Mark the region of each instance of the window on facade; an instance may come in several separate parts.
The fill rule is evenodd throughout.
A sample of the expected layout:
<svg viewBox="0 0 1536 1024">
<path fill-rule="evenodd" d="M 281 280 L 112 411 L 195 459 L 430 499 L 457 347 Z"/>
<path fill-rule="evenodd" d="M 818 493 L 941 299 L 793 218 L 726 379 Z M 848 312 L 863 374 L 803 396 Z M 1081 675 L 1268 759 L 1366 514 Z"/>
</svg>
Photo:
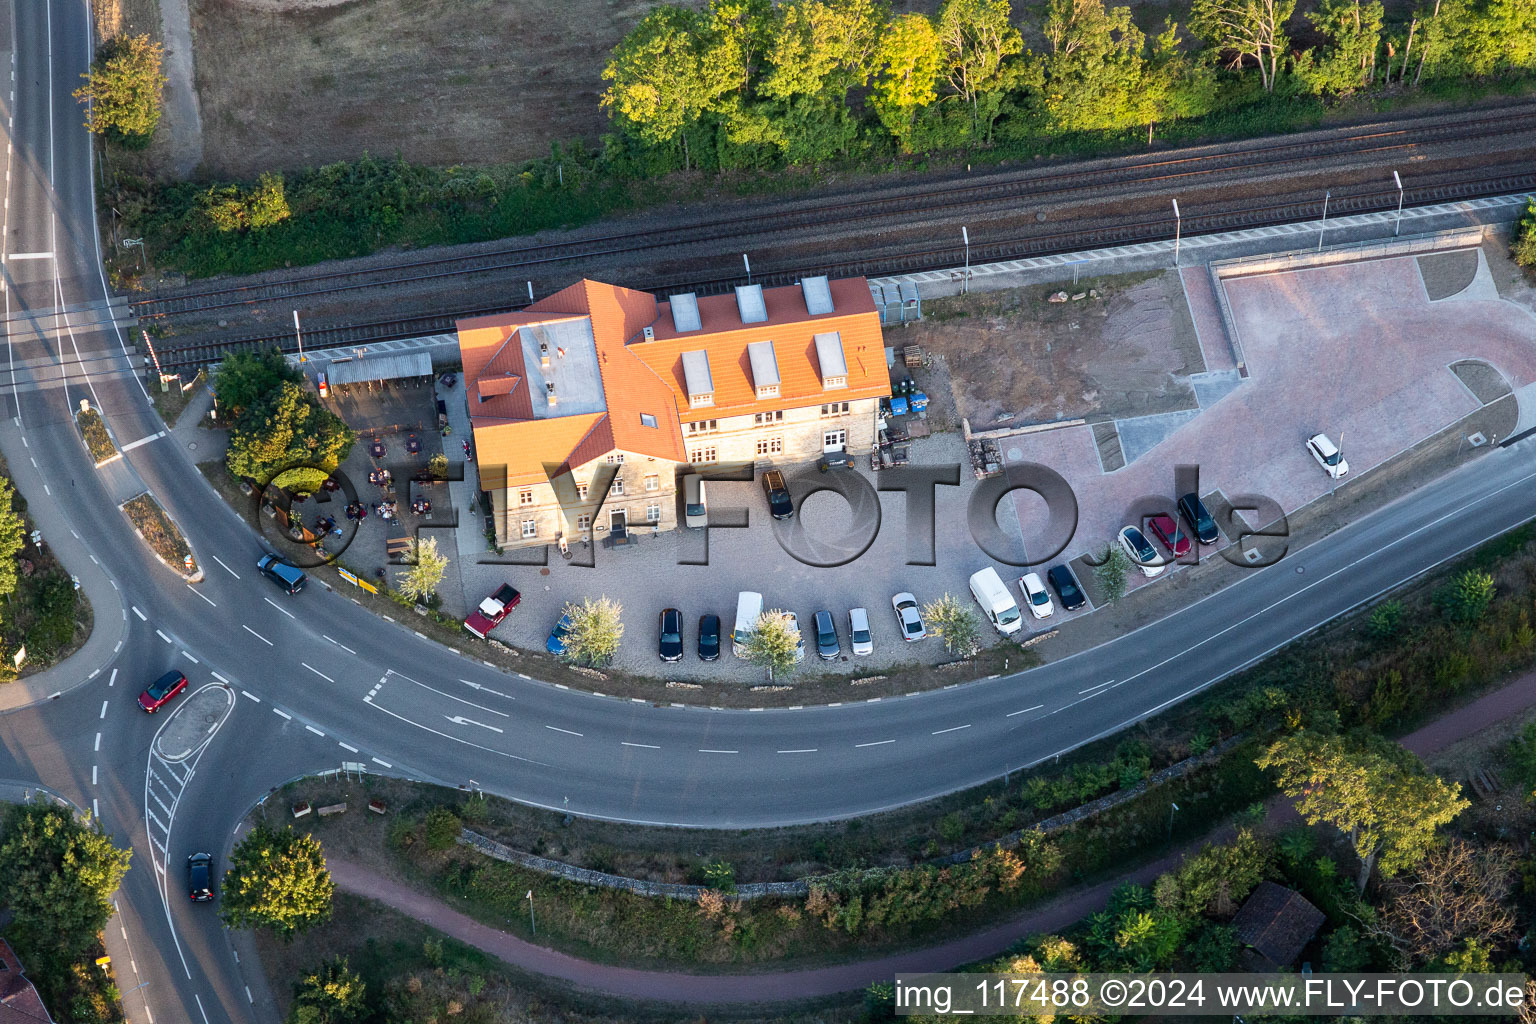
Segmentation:
<svg viewBox="0 0 1536 1024">
<path fill-rule="evenodd" d="M 656 428 L 658 424 L 655 416 L 641 412 L 640 417 L 642 426 Z"/>
<path fill-rule="evenodd" d="M 823 383 L 825 389 L 841 388 L 847 386 L 847 378 L 842 376 L 827 377 Z"/>
<path fill-rule="evenodd" d="M 518 493 L 518 504 L 524 506 L 533 504 L 534 501 L 532 488 L 521 488 Z"/>
<path fill-rule="evenodd" d="M 782 422 L 784 415 L 782 410 L 772 412 L 760 413 L 755 414 L 755 424 L 762 425 L 767 423 Z"/>
<path fill-rule="evenodd" d="M 661 516 L 661 505 L 657 502 L 649 502 L 646 507 L 646 518 L 649 523 L 659 523 Z"/>
<path fill-rule="evenodd" d="M 590 530 L 591 522 L 591 515 L 583 513 L 577 515 L 577 530 L 581 532 L 586 532 Z"/>
<path fill-rule="evenodd" d="M 646 491 L 655 491 L 659 489 L 659 476 L 654 474 L 645 476 L 644 481 L 644 487 Z"/>
<path fill-rule="evenodd" d="M 692 422 L 688 424 L 688 432 L 691 434 L 702 434 L 715 432 L 718 428 L 718 420 L 708 420 Z"/>
<path fill-rule="evenodd" d="M 585 483 L 580 483 L 576 485 L 576 490 L 578 499 L 583 501 L 587 499 L 589 485 Z"/>
<path fill-rule="evenodd" d="M 774 384 L 770 385 L 765 385 L 757 387 L 757 398 L 762 399 L 777 397 L 779 394 L 779 385 Z"/>
<path fill-rule="evenodd" d="M 622 464 L 624 461 L 624 453 L 611 453 L 607 456 L 606 460 L 608 464 Z"/>
<path fill-rule="evenodd" d="M 624 495 L 624 481 L 622 477 L 615 477 L 611 484 L 610 491 L 610 495 Z"/>
<path fill-rule="evenodd" d="M 759 439 L 756 443 L 756 454 L 759 456 L 774 454 L 781 454 L 783 451 L 783 437 L 774 437 L 772 438 Z"/>
<path fill-rule="evenodd" d="M 821 414 L 823 417 L 843 415 L 848 413 L 850 407 L 848 402 L 826 404 L 821 406 Z"/>
<path fill-rule="evenodd" d="M 705 464 L 717 462 L 717 449 L 712 447 L 694 449 L 690 454 L 690 462 L 696 464 Z"/>
<path fill-rule="evenodd" d="M 537 521 L 533 519 L 527 519 L 522 521 L 521 526 L 521 537 L 528 538 L 536 537 L 538 533 Z"/>
</svg>

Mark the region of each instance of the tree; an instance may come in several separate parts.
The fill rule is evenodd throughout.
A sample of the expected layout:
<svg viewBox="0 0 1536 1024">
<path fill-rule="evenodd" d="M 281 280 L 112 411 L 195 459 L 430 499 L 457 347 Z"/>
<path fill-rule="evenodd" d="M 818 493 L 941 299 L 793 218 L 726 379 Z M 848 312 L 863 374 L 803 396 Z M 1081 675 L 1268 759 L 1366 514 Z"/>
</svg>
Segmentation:
<svg viewBox="0 0 1536 1024">
<path fill-rule="evenodd" d="M 1207 845 L 1197 854 L 1188 858 L 1180 868 L 1160 878 L 1155 897 L 1159 906 L 1192 917 L 1206 915 L 1229 918 L 1264 877 L 1270 867 L 1271 853 L 1268 843 L 1254 835 L 1251 829 L 1243 828 L 1231 843 L 1217 846 Z"/>
<path fill-rule="evenodd" d="M 1107 602 L 1112 603 L 1119 600 L 1126 592 L 1128 577 L 1131 567 L 1129 559 L 1118 546 L 1108 546 L 1102 559 L 1093 569 L 1095 579 Z"/>
<path fill-rule="evenodd" d="M 601 105 L 619 115 L 623 129 L 647 144 L 661 146 L 681 145 L 686 170 L 691 164 L 691 155 L 687 132 L 722 95 L 736 87 L 739 68 L 732 61 L 705 60 L 708 45 L 704 25 L 697 11 L 665 4 L 652 10 L 617 46 L 601 77 L 612 83 L 602 96 Z"/>
<path fill-rule="evenodd" d="M 622 605 L 605 596 L 597 599 L 585 598 L 580 604 L 572 603 L 565 605 L 564 614 L 570 618 L 571 624 L 564 638 L 563 658 L 571 663 L 592 667 L 606 665 L 617 652 L 625 629 L 621 619 Z"/>
<path fill-rule="evenodd" d="M 1012 83 L 1010 58 L 1023 52 L 1022 35 L 1010 23 L 1011 8 L 1008 0 L 945 0 L 938 13 L 938 32 L 943 49 L 945 78 L 962 102 L 970 108 L 973 138 L 991 145 L 993 126 L 1002 110 L 1002 97 Z"/>
<path fill-rule="evenodd" d="M 878 116 L 905 152 L 911 152 L 914 122 L 917 112 L 935 101 L 942 57 L 938 33 L 929 18 L 919 13 L 910 13 L 893 20 L 882 33 L 875 61 L 876 71 L 872 101 Z"/>
<path fill-rule="evenodd" d="M 1536 199 L 1533 199 L 1516 227 L 1511 248 L 1513 258 L 1518 265 L 1528 268 L 1536 267 Z"/>
<path fill-rule="evenodd" d="M 1232 54 L 1228 66 L 1235 69 L 1242 67 L 1246 59 L 1252 58 L 1260 70 L 1264 91 L 1273 93 L 1280 68 L 1280 56 L 1288 51 L 1290 41 L 1285 27 L 1294 10 L 1296 0 L 1194 0 L 1190 17 L 1191 27 L 1214 48 Z"/>
<path fill-rule="evenodd" d="M 448 570 L 448 556 L 437 550 L 437 537 L 429 537 L 424 540 L 418 537 L 411 543 L 411 567 L 400 576 L 400 592 L 413 601 L 424 602 L 437 592 L 437 585 L 443 581 L 443 576 Z"/>
<path fill-rule="evenodd" d="M 1437 596 L 1442 612 L 1454 622 L 1471 623 L 1478 621 L 1485 614 L 1495 595 L 1495 581 L 1489 573 L 1479 570 L 1468 570 L 1457 575 Z"/>
<path fill-rule="evenodd" d="M 1378 0 L 1363 4 L 1358 0 L 1324 0 L 1318 10 L 1307 12 L 1306 17 L 1316 31 L 1328 38 L 1330 45 L 1325 49 L 1320 47 L 1308 52 L 1299 70 L 1309 90 L 1319 94 L 1346 96 L 1373 82 L 1383 23 L 1383 6 Z"/>
<path fill-rule="evenodd" d="M 226 464 L 233 476 L 250 478 L 265 483 L 284 470 L 299 466 L 316 467 L 330 472 L 346 456 L 355 440 L 355 434 L 336 415 L 322 408 L 300 383 L 285 381 L 247 409 L 231 432 Z"/>
<path fill-rule="evenodd" d="M 1495 842 L 1474 846 L 1460 839 L 1454 839 L 1428 852 L 1411 876 L 1383 882 L 1381 910 L 1376 920 L 1374 934 L 1386 940 L 1411 968 L 1420 968 L 1453 955 L 1468 938 L 1497 947 L 1515 936 L 1515 918 L 1509 907 L 1518 879 L 1517 858 L 1509 847 Z"/>
<path fill-rule="evenodd" d="M 1430 775 L 1415 756 L 1394 742 L 1366 734 L 1346 737 L 1301 731 L 1278 740 L 1255 760 L 1259 767 L 1272 772 L 1279 790 L 1297 801 L 1298 810 L 1309 825 L 1326 822 L 1346 833 L 1360 861 L 1357 884 L 1362 893 L 1375 867 L 1388 878 L 1416 865 L 1435 841 L 1435 829 L 1456 817 L 1470 802 L 1460 795 L 1460 786 Z"/>
<path fill-rule="evenodd" d="M 948 593 L 924 606 L 923 616 L 928 629 L 942 639 L 948 652 L 966 658 L 973 656 L 980 650 L 980 625 L 978 616 L 969 604 Z"/>
<path fill-rule="evenodd" d="M 55 954 L 62 960 L 72 960 L 92 945 L 112 914 L 111 898 L 128 869 L 132 851 L 116 848 L 98 823 L 79 820 L 70 809 L 47 803 L 11 805 L 0 824 L 0 906 L 7 906 L 13 915 L 11 928 L 21 948 Z"/>
<path fill-rule="evenodd" d="M 222 405 L 222 415 L 230 421 L 237 421 L 245 411 L 276 390 L 285 382 L 303 383 L 302 373 L 290 365 L 278 349 L 273 348 L 260 352 L 241 352 L 226 356 L 214 378 L 214 391 Z"/>
<path fill-rule="evenodd" d="M 211 224 L 220 231 L 229 232 L 270 227 L 288 218 L 291 212 L 286 197 L 284 180 L 281 174 L 268 172 L 262 174 L 254 188 L 245 188 L 232 184 L 217 185 L 209 188 L 202 196 L 202 207 Z"/>
<path fill-rule="evenodd" d="M 802 639 L 796 630 L 791 627 L 788 613 L 781 610 L 770 610 L 762 613 L 743 646 L 746 660 L 753 664 L 766 668 L 772 676 L 791 671 L 797 663 Z"/>
<path fill-rule="evenodd" d="M 326 865 L 321 844 L 310 835 L 297 833 L 288 827 L 280 831 L 262 823 L 233 849 L 230 868 L 225 874 L 220 915 L 229 927 L 269 927 L 284 939 L 325 921 L 330 917 L 334 887 Z"/>
<path fill-rule="evenodd" d="M 1104 8 L 1102 0 L 1050 0 L 1043 31 L 1053 50 L 1046 60 L 1044 105 L 1054 123 L 1067 130 L 1112 129 L 1152 121 L 1160 107 L 1155 82 L 1146 80 L 1145 37 L 1132 21 L 1129 7 Z"/>
<path fill-rule="evenodd" d="M 814 162 L 847 152 L 860 130 L 848 107 L 848 91 L 865 85 L 876 68 L 876 54 L 887 9 L 877 0 L 791 0 L 779 7 L 779 16 L 767 56 L 772 70 L 759 82 L 758 93 L 777 103 L 766 114 L 772 131 L 756 131 L 757 138 L 777 144 L 792 163 Z"/>
<path fill-rule="evenodd" d="M 366 986 L 360 975 L 350 970 L 348 960 L 343 957 L 333 957 L 315 970 L 305 975 L 298 985 L 288 1018 L 289 1024 L 357 1024 L 367 1018 L 367 1008 L 365 1002 Z"/>
<path fill-rule="evenodd" d="M 161 89 L 167 80 L 162 71 L 163 47 L 145 35 L 114 37 L 101 47 L 89 73 L 81 75 L 88 82 L 72 94 L 79 102 L 88 104 L 85 126 L 92 132 L 135 146 L 147 145 L 157 126 L 161 115 Z"/>
<path fill-rule="evenodd" d="M 14 509 L 14 490 L 9 478 L 0 477 L 0 596 L 6 596 L 16 591 L 18 583 L 17 556 L 25 546 L 26 540 L 25 518 Z"/>
</svg>

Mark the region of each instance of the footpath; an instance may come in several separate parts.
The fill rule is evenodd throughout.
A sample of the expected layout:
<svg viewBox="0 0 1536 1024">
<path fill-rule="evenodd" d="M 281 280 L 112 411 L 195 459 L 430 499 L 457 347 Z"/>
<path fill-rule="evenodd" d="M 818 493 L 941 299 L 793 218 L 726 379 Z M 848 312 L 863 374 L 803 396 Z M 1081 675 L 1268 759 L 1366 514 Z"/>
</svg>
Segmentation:
<svg viewBox="0 0 1536 1024">
<path fill-rule="evenodd" d="M 1103 908 L 1114 889 L 1125 883 L 1147 885 L 1204 845 L 1229 839 L 1232 829 L 1223 827 L 1161 858 L 1109 881 L 1070 891 L 987 930 L 935 946 L 873 960 L 786 972 L 751 974 L 699 974 L 649 971 L 586 961 L 526 941 L 473 920 L 436 899 L 355 864 L 329 856 L 328 862 L 336 887 L 378 901 L 516 967 L 611 996 L 702 1005 L 804 1000 L 851 992 L 904 973 L 935 972 L 1000 955 L 1018 941 L 1031 935 L 1058 931 Z M 1403 746 L 1424 758 L 1536 706 L 1536 675 L 1534 671 L 1402 738 Z M 1283 824 L 1297 819 L 1292 804 L 1278 795 L 1268 802 L 1270 824 Z"/>
</svg>

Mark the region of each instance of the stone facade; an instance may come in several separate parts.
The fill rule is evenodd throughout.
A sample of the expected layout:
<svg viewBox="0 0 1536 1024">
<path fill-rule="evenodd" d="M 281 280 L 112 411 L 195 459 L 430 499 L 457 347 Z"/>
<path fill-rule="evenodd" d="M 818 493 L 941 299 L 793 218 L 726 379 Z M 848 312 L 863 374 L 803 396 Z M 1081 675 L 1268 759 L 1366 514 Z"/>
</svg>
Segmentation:
<svg viewBox="0 0 1536 1024">
<path fill-rule="evenodd" d="M 493 492 L 498 547 L 507 548 L 555 544 L 569 522 L 568 544 L 603 536 L 610 531 L 616 514 L 621 514 L 629 531 L 660 531 L 673 529 L 677 524 L 676 495 L 679 463 L 632 453 L 611 453 L 542 483 L 514 483 Z M 606 480 L 607 495 L 597 493 Z"/>
<path fill-rule="evenodd" d="M 683 435 L 690 462 L 695 465 L 736 465 L 767 462 L 800 462 L 820 457 L 826 451 L 838 450 L 839 445 L 851 453 L 866 453 L 874 448 L 878 399 L 830 400 L 824 404 L 730 417 L 709 417 L 706 410 L 693 410 L 683 418 Z"/>
</svg>

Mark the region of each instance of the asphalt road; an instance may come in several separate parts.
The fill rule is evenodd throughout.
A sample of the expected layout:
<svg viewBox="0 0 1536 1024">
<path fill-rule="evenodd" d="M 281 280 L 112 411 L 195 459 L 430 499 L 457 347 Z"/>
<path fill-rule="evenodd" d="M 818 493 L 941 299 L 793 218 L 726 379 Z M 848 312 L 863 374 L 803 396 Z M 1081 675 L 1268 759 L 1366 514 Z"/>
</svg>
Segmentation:
<svg viewBox="0 0 1536 1024">
<path fill-rule="evenodd" d="M 0 781 L 41 782 L 95 813 L 135 855 L 108 938 L 131 1017 L 150 1021 L 270 1020 L 271 1004 L 252 995 L 211 906 L 192 906 L 182 894 L 184 857 L 203 848 L 225 856 L 244 810 L 286 778 L 350 761 L 449 784 L 469 784 L 533 804 L 619 820 L 715 826 L 774 825 L 861 814 L 966 787 L 1034 763 L 1152 713 L 1437 563 L 1532 516 L 1536 473 L 1525 444 L 1493 453 L 1214 596 L 1096 650 L 1024 674 L 905 698 L 803 710 L 714 711 L 593 696 L 502 673 L 377 618 L 319 585 L 291 598 L 257 577 L 253 566 L 264 548 L 164 436 L 115 330 L 99 327 L 104 289 L 93 227 L 90 145 L 70 93 L 89 61 L 89 17 L 83 0 L 47 0 L 15 6 L 10 23 L 16 71 L 4 243 L 8 378 L 0 443 L 35 518 L 92 598 L 99 635 L 122 638 L 109 657 L 78 665 L 78 684 L 41 705 L 0 716 Z M 145 716 L 133 702 L 142 685 L 170 667 L 187 672 L 194 688 L 218 681 L 237 695 L 228 717 L 197 758 L 168 767 L 150 762 L 150 744 L 164 717 Z M 207 578 L 191 587 L 153 558 L 114 505 L 147 487 L 185 529 Z M 125 456 L 102 470 L 94 469 L 69 421 L 82 397 L 103 410 Z"/>
</svg>

